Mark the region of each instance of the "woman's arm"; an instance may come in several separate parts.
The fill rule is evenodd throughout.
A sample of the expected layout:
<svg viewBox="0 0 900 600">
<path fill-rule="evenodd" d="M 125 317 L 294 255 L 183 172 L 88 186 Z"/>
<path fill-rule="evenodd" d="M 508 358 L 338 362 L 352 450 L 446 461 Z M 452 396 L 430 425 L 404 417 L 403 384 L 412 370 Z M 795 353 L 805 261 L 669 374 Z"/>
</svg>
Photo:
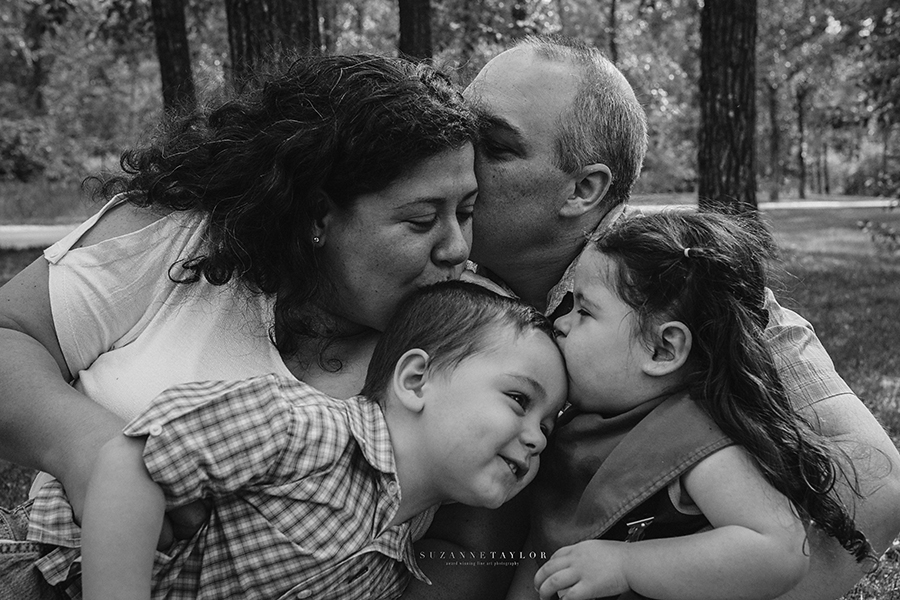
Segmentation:
<svg viewBox="0 0 900 600">
<path fill-rule="evenodd" d="M 142 457 L 146 438 L 130 438 L 120 434 L 102 448 L 87 492 L 82 536 L 83 584 L 84 597 L 93 600 L 149 600 L 151 593 L 151 578 L 156 542 L 159 537 L 165 509 L 165 501 L 162 491 L 151 479 Z"/>
<path fill-rule="evenodd" d="M 69 385 L 70 375 L 58 343 L 51 313 L 48 289 L 48 264 L 40 257 L 0 289 L 0 415 L 0 456 L 13 462 L 52 473 L 63 482 L 76 513 L 80 518 L 86 486 L 96 456 L 101 446 L 121 431 L 123 423 L 119 418 L 95 403 Z"/>
<path fill-rule="evenodd" d="M 48 472 L 62 481 L 77 518 L 81 517 L 85 491 L 98 451 L 106 442 L 120 433 L 124 424 L 120 418 L 70 386 L 74 373 L 70 373 L 58 339 L 51 308 L 48 263 L 42 256 L 0 288 L 0 457 L 22 465 Z M 158 214 L 142 211 L 126 204 L 110 207 L 72 248 L 90 246 L 140 229 L 160 218 Z"/>
<path fill-rule="evenodd" d="M 535 581 L 544 599 L 564 590 L 566 600 L 574 600 L 619 594 L 632 590 L 642 595 L 663 600 L 715 600 L 723 597 L 756 598 L 773 598 L 797 584 L 808 569 L 808 556 L 803 552 L 807 534 L 789 502 L 765 481 L 751 458 L 740 447 L 732 446 L 716 452 L 693 468 L 683 479 L 685 489 L 713 526 L 712 530 L 681 537 L 628 543 L 591 540 L 561 549 L 538 571 Z"/>
</svg>

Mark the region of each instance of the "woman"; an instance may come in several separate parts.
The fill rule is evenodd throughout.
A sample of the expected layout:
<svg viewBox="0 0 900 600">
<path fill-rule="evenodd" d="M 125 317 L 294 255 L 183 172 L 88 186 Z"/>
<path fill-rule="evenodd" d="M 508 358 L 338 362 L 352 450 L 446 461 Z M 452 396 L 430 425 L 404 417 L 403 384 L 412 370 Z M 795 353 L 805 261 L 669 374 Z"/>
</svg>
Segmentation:
<svg viewBox="0 0 900 600">
<path fill-rule="evenodd" d="M 303 58 L 285 70 L 263 78 L 252 90 L 213 109 L 175 119 L 151 146 L 124 155 L 125 176 L 106 182 L 101 191 L 116 195 L 97 215 L 53 247 L 0 290 L 0 457 L 49 472 L 61 480 L 79 515 L 96 451 L 157 393 L 176 382 L 241 378 L 269 372 L 291 375 L 339 398 L 359 392 L 374 342 L 397 302 L 416 287 L 460 276 L 471 240 L 471 216 L 477 190 L 473 169 L 474 119 L 451 84 L 433 68 L 375 56 Z"/>
</svg>

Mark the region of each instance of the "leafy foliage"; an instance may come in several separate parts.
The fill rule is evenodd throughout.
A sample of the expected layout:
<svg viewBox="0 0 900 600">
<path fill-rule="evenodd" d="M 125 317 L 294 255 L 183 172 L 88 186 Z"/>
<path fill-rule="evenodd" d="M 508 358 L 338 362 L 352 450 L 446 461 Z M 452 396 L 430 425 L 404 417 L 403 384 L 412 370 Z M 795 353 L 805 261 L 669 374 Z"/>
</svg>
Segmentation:
<svg viewBox="0 0 900 600">
<path fill-rule="evenodd" d="M 805 187 L 814 192 L 895 195 L 900 189 L 896 123 L 900 114 L 900 12 L 891 0 L 759 0 L 757 157 L 762 184 L 797 194 L 801 171 L 805 171 Z M 98 168 L 113 167 L 117 155 L 158 119 L 161 109 L 159 70 L 154 48 L 148 0 L 7 0 L 0 5 L 0 112 L 5 131 L 0 134 L 0 177 L 45 177 L 78 179 Z M 646 109 L 650 126 L 650 148 L 637 192 L 693 190 L 696 186 L 699 56 L 699 2 L 689 0 L 432 0 L 434 60 L 464 85 L 500 48 L 526 33 L 560 33 L 582 39 L 603 49 L 627 75 Z M 324 51 L 397 53 L 398 27 L 396 0 L 319 0 Z M 200 95 L 218 94 L 230 69 L 224 4 L 220 0 L 187 0 L 187 19 L 195 81 Z M 805 108 L 802 130 L 798 111 Z"/>
</svg>

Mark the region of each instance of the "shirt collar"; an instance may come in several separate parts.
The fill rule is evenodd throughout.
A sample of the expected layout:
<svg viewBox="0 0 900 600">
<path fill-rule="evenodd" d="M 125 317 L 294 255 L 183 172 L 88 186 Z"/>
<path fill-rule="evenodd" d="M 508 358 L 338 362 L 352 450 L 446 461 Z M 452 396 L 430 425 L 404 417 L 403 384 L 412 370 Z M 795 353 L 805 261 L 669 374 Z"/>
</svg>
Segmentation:
<svg viewBox="0 0 900 600">
<path fill-rule="evenodd" d="M 548 316 L 553 314 L 563 301 L 567 293 L 573 292 L 574 286 L 574 282 L 575 266 L 579 257 L 576 257 L 568 266 L 562 277 L 557 284 L 552 287 L 547 296 L 547 307 L 545 313 Z M 595 229 L 584 237 L 591 240 L 606 230 L 620 217 L 624 214 L 626 209 L 625 204 L 620 204 L 608 212 L 601 220 Z"/>
<path fill-rule="evenodd" d="M 381 406 L 376 402 L 361 396 L 357 396 L 347 401 L 348 409 L 348 417 L 351 433 L 357 442 L 365 459 L 372 467 L 385 474 L 396 475 L 396 468 L 393 450 L 388 429 Z"/>
</svg>

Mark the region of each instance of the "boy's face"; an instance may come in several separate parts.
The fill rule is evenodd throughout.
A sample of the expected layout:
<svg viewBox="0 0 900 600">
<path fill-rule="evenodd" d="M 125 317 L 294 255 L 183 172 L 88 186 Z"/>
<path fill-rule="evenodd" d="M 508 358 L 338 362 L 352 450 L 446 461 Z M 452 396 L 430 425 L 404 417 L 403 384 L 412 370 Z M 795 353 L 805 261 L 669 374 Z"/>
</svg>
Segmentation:
<svg viewBox="0 0 900 600">
<path fill-rule="evenodd" d="M 574 286 L 574 304 L 571 312 L 556 320 L 555 326 L 560 333 L 556 341 L 564 355 L 569 381 L 569 402 L 584 411 L 611 417 L 623 413 L 647 399 L 642 392 L 643 372 L 641 366 L 650 352 L 637 333 L 635 313 L 611 287 L 616 267 L 615 263 L 598 251 L 589 247 L 584 252 L 576 265 Z"/>
<path fill-rule="evenodd" d="M 566 380 L 562 357 L 551 338 L 538 330 L 516 335 L 511 326 L 489 333 L 491 348 L 466 359 L 448 373 L 433 373 L 422 387 L 425 402 L 424 425 L 434 485 L 443 498 L 474 506 L 498 507 L 518 493 L 534 478 L 539 466 L 539 453 L 546 447 L 546 440 L 565 401 Z"/>
</svg>

